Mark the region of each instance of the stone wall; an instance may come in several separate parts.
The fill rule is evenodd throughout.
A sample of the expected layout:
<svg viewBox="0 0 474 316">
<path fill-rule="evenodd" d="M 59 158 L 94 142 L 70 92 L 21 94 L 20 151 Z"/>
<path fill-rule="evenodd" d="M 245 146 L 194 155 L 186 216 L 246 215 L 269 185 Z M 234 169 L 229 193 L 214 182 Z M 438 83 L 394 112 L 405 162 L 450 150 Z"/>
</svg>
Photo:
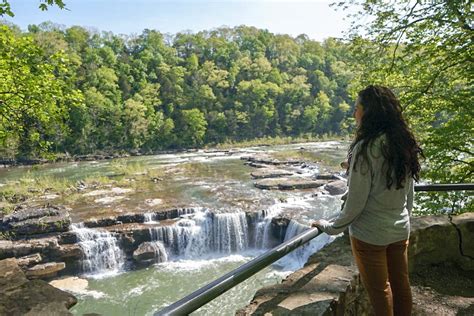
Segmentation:
<svg viewBox="0 0 474 316">
<path fill-rule="evenodd" d="M 250 304 L 235 313 L 239 315 L 367 315 L 371 315 L 372 311 L 366 292 L 360 281 L 358 272 L 352 257 L 348 235 L 344 235 L 309 258 L 305 266 L 301 269 L 291 274 L 280 284 L 267 287 L 258 290 Z M 415 271 L 423 266 L 449 262 L 466 271 L 474 271 L 474 213 L 467 213 L 451 218 L 447 216 L 426 216 L 412 219 L 412 231 L 410 239 L 409 253 L 410 271 Z"/>
</svg>

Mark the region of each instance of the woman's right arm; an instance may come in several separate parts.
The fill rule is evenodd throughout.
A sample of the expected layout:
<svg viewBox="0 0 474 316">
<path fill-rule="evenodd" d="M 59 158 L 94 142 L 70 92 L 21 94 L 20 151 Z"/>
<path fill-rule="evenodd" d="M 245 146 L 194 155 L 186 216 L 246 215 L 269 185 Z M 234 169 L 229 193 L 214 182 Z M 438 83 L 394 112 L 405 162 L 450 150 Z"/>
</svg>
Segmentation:
<svg viewBox="0 0 474 316">
<path fill-rule="evenodd" d="M 370 162 L 363 162 L 363 156 L 358 157 L 357 165 L 355 169 L 355 160 L 356 155 L 352 155 L 354 157 L 351 161 L 349 172 L 349 181 L 348 183 L 349 187 L 345 204 L 341 212 L 336 219 L 331 221 L 323 220 L 316 221 L 312 226 L 316 226 L 328 234 L 333 235 L 341 233 L 358 217 L 363 210 L 366 204 L 370 191 L 372 180 Z M 357 144 L 354 148 L 354 154 L 358 151 L 358 147 Z"/>
</svg>

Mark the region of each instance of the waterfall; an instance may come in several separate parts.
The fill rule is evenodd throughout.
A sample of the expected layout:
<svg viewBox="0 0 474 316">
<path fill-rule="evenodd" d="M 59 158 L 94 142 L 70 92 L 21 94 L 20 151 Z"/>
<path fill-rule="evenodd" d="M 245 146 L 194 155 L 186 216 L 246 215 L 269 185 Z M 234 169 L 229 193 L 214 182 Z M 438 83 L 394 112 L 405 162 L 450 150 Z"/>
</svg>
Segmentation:
<svg viewBox="0 0 474 316">
<path fill-rule="evenodd" d="M 152 224 L 157 222 L 154 219 L 154 213 L 145 213 L 143 214 L 144 216 L 144 223 L 147 224 Z"/>
<path fill-rule="evenodd" d="M 159 263 L 168 261 L 168 255 L 164 246 L 162 242 L 158 241 L 154 241 L 149 244 L 153 247 L 155 254 L 155 261 Z"/>
<path fill-rule="evenodd" d="M 284 203 L 278 203 L 273 205 L 267 210 L 262 210 L 258 215 L 256 226 L 255 237 L 255 243 L 254 247 L 258 249 L 267 249 L 275 247 L 280 241 L 275 239 L 271 234 L 272 230 L 272 219 L 281 213 Z"/>
<path fill-rule="evenodd" d="M 262 211 L 262 213 L 259 213 L 258 218 L 256 225 L 255 248 L 262 249 L 271 248 L 272 244 L 270 238 L 271 226 L 271 222 L 274 215 L 269 215 L 267 211 Z"/>
<path fill-rule="evenodd" d="M 248 230 L 246 217 L 244 212 L 240 212 L 234 213 L 215 214 L 212 223 L 212 234 L 213 250 L 222 253 L 238 252 L 248 248 Z"/>
<path fill-rule="evenodd" d="M 149 228 L 152 241 L 162 241 L 169 251 L 168 253 L 187 258 L 194 258 L 211 253 L 219 253 L 228 254 L 245 250 L 249 248 L 248 233 L 248 226 L 245 212 L 215 214 L 205 210 L 201 210 L 194 213 L 192 218 L 184 218 L 172 225 Z"/>
<path fill-rule="evenodd" d="M 108 232 L 104 230 L 99 230 L 87 228 L 81 223 L 77 224 L 72 224 L 70 230 L 75 233 L 79 241 L 79 246 L 83 249 L 82 270 L 87 273 L 91 273 L 118 272 L 122 267 L 124 263 L 124 256 L 118 244 L 117 239 Z"/>
</svg>

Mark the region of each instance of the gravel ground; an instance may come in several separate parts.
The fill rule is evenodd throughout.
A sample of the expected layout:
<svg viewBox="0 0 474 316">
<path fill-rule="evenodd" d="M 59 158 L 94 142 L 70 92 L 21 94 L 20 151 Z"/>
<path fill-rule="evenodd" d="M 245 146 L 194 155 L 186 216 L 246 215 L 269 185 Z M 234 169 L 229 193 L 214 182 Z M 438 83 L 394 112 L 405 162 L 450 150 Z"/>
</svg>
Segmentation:
<svg viewBox="0 0 474 316">
<path fill-rule="evenodd" d="M 440 265 L 436 266 L 432 266 L 421 269 L 417 269 L 417 272 L 411 275 L 411 280 L 413 296 L 413 315 L 444 315 L 449 315 L 470 316 L 474 315 L 474 271 L 463 271 L 453 265 Z"/>
</svg>

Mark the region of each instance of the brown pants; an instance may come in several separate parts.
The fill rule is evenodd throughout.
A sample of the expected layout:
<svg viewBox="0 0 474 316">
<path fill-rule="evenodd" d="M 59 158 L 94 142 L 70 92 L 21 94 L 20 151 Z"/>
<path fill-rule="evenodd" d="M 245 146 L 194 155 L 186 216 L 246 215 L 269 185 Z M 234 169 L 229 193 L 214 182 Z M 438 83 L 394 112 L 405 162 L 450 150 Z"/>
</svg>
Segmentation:
<svg viewBox="0 0 474 316">
<path fill-rule="evenodd" d="M 352 251 L 360 273 L 361 279 L 368 293 L 376 316 L 406 316 L 411 315 L 412 303 L 412 297 L 408 273 L 408 261 L 407 256 L 408 240 L 405 240 L 384 246 L 379 246 L 366 243 L 351 236 Z"/>
</svg>

